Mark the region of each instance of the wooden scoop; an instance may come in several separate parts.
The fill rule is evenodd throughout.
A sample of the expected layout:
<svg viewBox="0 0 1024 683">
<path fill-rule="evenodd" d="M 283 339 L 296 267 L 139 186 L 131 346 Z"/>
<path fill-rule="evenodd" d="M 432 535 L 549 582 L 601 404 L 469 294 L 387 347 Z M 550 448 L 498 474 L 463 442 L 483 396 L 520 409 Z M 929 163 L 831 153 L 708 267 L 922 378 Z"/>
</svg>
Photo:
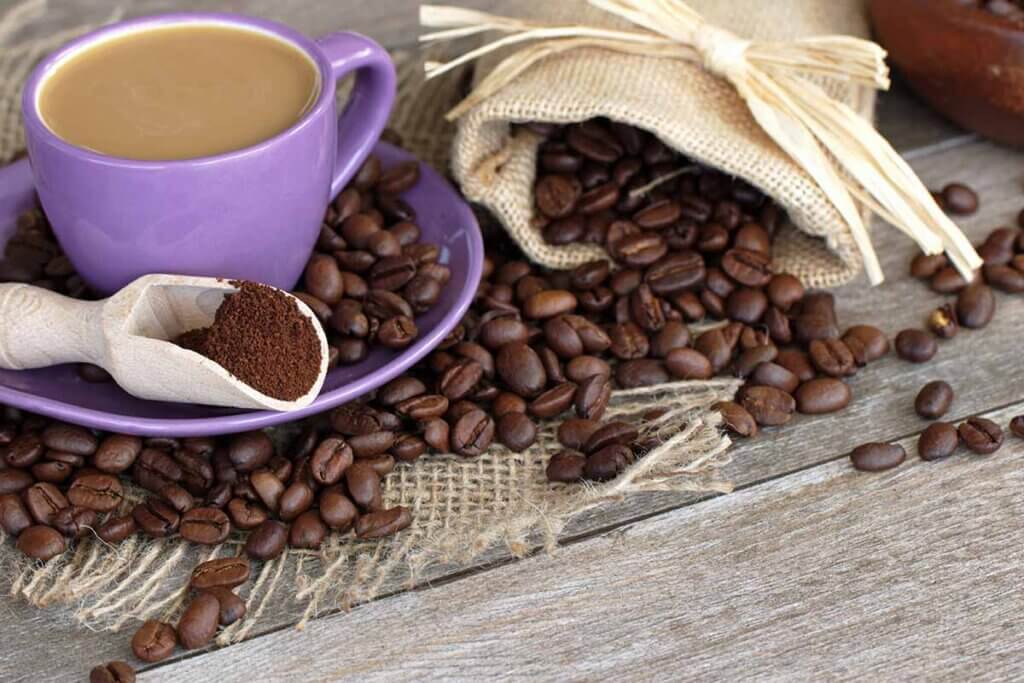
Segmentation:
<svg viewBox="0 0 1024 683">
<path fill-rule="evenodd" d="M 307 407 L 320 392 L 327 370 L 328 355 L 326 337 L 312 311 L 300 300 L 294 299 L 301 313 L 310 319 L 320 340 L 322 361 L 318 378 L 307 394 L 294 401 L 283 401 L 267 396 L 230 374 L 218 363 L 169 341 L 190 330 L 209 326 L 225 296 L 238 290 L 230 282 L 213 278 L 160 275 L 145 275 L 110 298 L 96 303 L 76 300 L 39 288 L 21 284 L 0 284 L 0 367 L 14 370 L 31 369 L 66 363 L 90 363 L 103 367 L 126 392 L 145 399 L 238 408 L 286 411 Z"/>
</svg>

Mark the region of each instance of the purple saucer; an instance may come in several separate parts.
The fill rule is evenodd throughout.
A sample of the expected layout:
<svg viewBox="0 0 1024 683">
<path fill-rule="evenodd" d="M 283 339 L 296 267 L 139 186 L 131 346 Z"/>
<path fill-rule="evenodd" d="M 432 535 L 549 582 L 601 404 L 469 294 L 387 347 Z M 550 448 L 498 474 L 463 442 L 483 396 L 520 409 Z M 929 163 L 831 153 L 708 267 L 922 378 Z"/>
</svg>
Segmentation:
<svg viewBox="0 0 1024 683">
<path fill-rule="evenodd" d="M 115 384 L 89 384 L 78 377 L 75 367 L 64 366 L 28 371 L 0 370 L 0 403 L 42 415 L 101 430 L 139 435 L 180 437 L 224 434 L 266 427 L 320 413 L 364 395 L 403 373 L 437 346 L 462 318 L 474 297 L 483 266 L 483 241 L 472 210 L 446 181 L 426 165 L 421 165 L 421 181 L 402 197 L 416 209 L 423 239 L 441 247 L 440 262 L 450 266 L 451 279 L 435 307 L 415 320 L 421 335 L 414 345 L 401 352 L 376 348 L 362 363 L 329 371 L 320 395 L 309 407 L 288 413 L 261 411 L 242 411 L 202 406 L 148 401 L 129 396 Z M 17 215 L 34 204 L 32 177 L 28 161 L 20 161 L 0 170 L 0 246 L 6 243 L 14 229 Z M 414 158 L 407 152 L 380 142 L 374 150 L 386 167 Z"/>
</svg>

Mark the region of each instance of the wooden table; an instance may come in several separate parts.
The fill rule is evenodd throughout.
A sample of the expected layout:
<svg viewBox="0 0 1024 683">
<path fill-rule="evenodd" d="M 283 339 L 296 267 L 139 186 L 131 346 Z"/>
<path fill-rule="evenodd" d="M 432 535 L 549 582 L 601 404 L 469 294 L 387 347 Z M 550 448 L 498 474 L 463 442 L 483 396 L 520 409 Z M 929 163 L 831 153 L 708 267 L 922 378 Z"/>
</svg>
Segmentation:
<svg viewBox="0 0 1024 683">
<path fill-rule="evenodd" d="M 796 419 L 791 426 L 739 445 L 727 474 L 738 486 L 733 495 L 712 498 L 689 495 L 644 495 L 586 514 L 569 525 L 556 556 L 540 553 L 518 562 L 497 550 L 471 570 L 435 570 L 411 591 L 396 586 L 384 597 L 346 613 L 328 614 L 298 633 L 293 612 L 285 604 L 246 642 L 217 651 L 183 654 L 144 671 L 141 681 L 485 679 L 736 679 L 957 678 L 1020 679 L 1024 668 L 1024 440 L 1011 439 L 999 453 L 988 458 L 961 454 L 938 464 L 916 458 L 916 437 L 926 424 L 911 409 L 916 390 L 930 379 L 947 379 L 958 392 L 950 420 L 985 414 L 1005 425 L 1011 416 L 1024 413 L 1024 297 L 999 296 L 997 319 L 984 332 L 964 333 L 943 344 L 935 362 L 915 367 L 890 356 L 851 379 L 856 403 L 836 417 Z M 1015 219 L 1024 204 L 1024 157 L 946 125 L 899 89 L 881 98 L 880 126 L 931 187 L 960 179 L 980 190 L 982 209 L 961 223 L 974 240 Z M 128 634 L 97 633 L 74 627 L 61 609 L 34 610 L 3 596 L 0 680 L 79 680 L 99 661 L 129 657 Z M 213 8 L 267 15 L 313 34 L 344 26 L 363 31 L 390 46 L 410 45 L 416 36 L 414 0 L 307 2 L 303 0 L 135 0 L 125 3 L 129 16 L 173 8 Z M 836 291 L 842 323 L 877 322 L 890 332 L 917 325 L 943 299 L 906 275 L 913 245 L 893 230 L 876 224 L 875 239 L 889 282 L 873 291 L 860 281 Z M 909 462 L 888 473 L 869 475 L 852 471 L 845 454 L 864 440 L 894 440 L 908 447 Z M 105 0 L 51 3 L 41 31 L 104 15 L 115 3 Z M 495 0 L 474 3 L 487 9 L 516 3 Z"/>
</svg>

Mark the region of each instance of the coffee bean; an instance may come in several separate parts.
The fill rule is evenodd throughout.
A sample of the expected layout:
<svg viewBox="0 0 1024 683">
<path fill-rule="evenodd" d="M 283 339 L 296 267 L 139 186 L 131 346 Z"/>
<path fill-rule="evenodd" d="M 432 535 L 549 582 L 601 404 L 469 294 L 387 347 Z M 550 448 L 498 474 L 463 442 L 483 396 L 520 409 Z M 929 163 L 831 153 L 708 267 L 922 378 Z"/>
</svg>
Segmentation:
<svg viewBox="0 0 1024 683">
<path fill-rule="evenodd" d="M 767 285 L 767 295 L 772 305 L 783 311 L 787 311 L 804 297 L 805 291 L 804 287 L 800 280 L 794 276 L 787 273 L 780 273 L 772 276 Z"/>
<path fill-rule="evenodd" d="M 873 472 L 888 470 L 901 464 L 906 459 L 906 453 L 903 447 L 897 444 L 879 443 L 868 443 L 857 447 L 851 453 L 851 461 L 854 468 L 862 471 Z"/>
<path fill-rule="evenodd" d="M 85 474 L 75 479 L 68 491 L 68 499 L 72 505 L 81 506 L 99 512 L 108 512 L 118 508 L 123 498 L 123 489 L 121 483 L 116 477 L 105 474 Z"/>
<path fill-rule="evenodd" d="M 930 461 L 942 459 L 952 455 L 958 445 L 958 431 L 950 424 L 936 421 L 923 431 L 918 441 L 918 452 L 920 457 L 925 460 Z"/>
<path fill-rule="evenodd" d="M 743 249 L 733 249 L 723 254 L 721 267 L 727 275 L 737 282 L 748 287 L 764 287 L 770 283 L 772 276 L 769 257 L 762 253 Z"/>
<path fill-rule="evenodd" d="M 993 291 L 986 285 L 979 283 L 975 283 L 962 290 L 958 296 L 956 304 L 956 313 L 959 324 L 966 328 L 977 329 L 987 326 L 995 313 L 996 303 Z"/>
<path fill-rule="evenodd" d="M 533 416 L 544 419 L 554 417 L 569 409 L 573 404 L 577 390 L 577 386 L 569 382 L 564 382 L 544 392 L 529 404 L 528 411 Z"/>
<path fill-rule="evenodd" d="M 180 515 L 173 507 L 161 500 L 154 498 L 149 498 L 144 502 L 137 504 L 132 511 L 132 516 L 136 523 L 145 533 L 154 538 L 161 538 L 174 534 L 178 529 L 180 521 Z"/>
<path fill-rule="evenodd" d="M 217 600 L 219 607 L 218 623 L 222 626 L 228 626 L 244 618 L 247 610 L 245 602 L 228 588 L 224 587 L 212 587 L 203 591 L 213 596 Z"/>
<path fill-rule="evenodd" d="M 733 243 L 734 247 L 761 253 L 769 257 L 771 256 L 771 247 L 772 239 L 768 232 L 757 223 L 746 223 L 734 234 Z"/>
<path fill-rule="evenodd" d="M 758 365 L 748 379 L 750 385 L 760 385 L 773 387 L 792 395 L 800 384 L 800 379 L 788 369 L 774 362 L 766 362 Z"/>
<path fill-rule="evenodd" d="M 768 300 L 763 290 L 744 287 L 740 287 L 733 291 L 726 300 L 726 313 L 728 318 L 752 325 L 759 323 L 767 310 Z"/>
<path fill-rule="evenodd" d="M 638 432 L 635 426 L 627 422 L 621 421 L 614 421 L 605 424 L 592 434 L 584 446 L 584 452 L 590 455 L 608 446 L 615 445 L 629 445 L 638 438 Z"/>
<path fill-rule="evenodd" d="M 918 394 L 915 400 L 915 410 L 922 417 L 928 419 L 936 419 L 946 414 L 951 406 L 954 396 L 953 388 L 945 381 L 933 381 L 925 385 Z"/>
<path fill-rule="evenodd" d="M 503 381 L 516 393 L 525 397 L 537 396 L 543 389 L 547 381 L 547 376 L 540 358 L 534 350 L 524 343 L 511 343 L 501 347 L 498 351 L 496 358 L 496 371 Z"/>
<path fill-rule="evenodd" d="M 577 302 L 576 296 L 567 290 L 544 290 L 532 295 L 524 303 L 523 310 L 525 317 L 533 319 L 542 319 L 549 318 L 570 312 L 575 309 Z"/>
<path fill-rule="evenodd" d="M 452 401 L 462 399 L 469 395 L 483 376 L 483 367 L 473 359 L 461 358 L 454 363 L 442 373 L 438 383 L 439 392 L 446 398 L 444 409 L 439 411 L 435 414 L 428 414 L 424 416 L 408 414 L 418 420 L 429 419 L 442 415 L 447 408 L 447 400 Z M 423 413 L 425 411 L 413 408 L 413 412 Z M 421 398 L 415 398 L 411 400 L 422 402 Z"/>
<path fill-rule="evenodd" d="M 381 195 L 400 195 L 412 188 L 419 182 L 420 174 L 419 162 L 413 160 L 402 162 L 383 172 L 375 187 Z"/>
<path fill-rule="evenodd" d="M 220 603 L 214 596 L 206 592 L 199 592 L 186 607 L 180 618 L 176 629 L 179 641 L 182 647 L 187 650 L 196 649 L 206 646 L 212 639 L 219 625 L 220 611 Z"/>
<path fill-rule="evenodd" d="M 745 390 L 740 403 L 754 418 L 759 426 L 779 426 L 788 423 L 791 419 L 796 409 L 796 403 L 793 397 L 789 394 L 773 387 L 765 386 L 752 386 Z"/>
<path fill-rule="evenodd" d="M 973 417 L 962 423 L 958 428 L 958 432 L 960 439 L 969 450 L 977 454 L 987 455 L 995 452 L 1003 445 L 1004 435 L 1001 426 L 985 418 Z"/>
<path fill-rule="evenodd" d="M 112 661 L 105 664 L 93 668 L 90 672 L 89 683 L 134 683 L 136 680 L 135 670 L 128 664 L 122 661 Z"/>
<path fill-rule="evenodd" d="M 348 442 L 356 458 L 373 458 L 382 455 L 393 446 L 396 438 L 395 433 L 391 431 L 382 430 L 374 433 L 354 436 L 348 438 Z"/>
<path fill-rule="evenodd" d="M 935 274 L 949 265 L 948 257 L 943 253 L 931 255 L 920 253 L 912 260 L 910 272 L 913 277 L 920 279 L 927 279 L 932 278 Z"/>
<path fill-rule="evenodd" d="M 708 379 L 713 376 L 714 370 L 708 358 L 697 350 L 685 348 L 671 350 L 665 359 L 665 365 L 668 371 L 676 378 L 682 380 L 701 380 Z"/>
<path fill-rule="evenodd" d="M 26 433 L 18 436 L 7 446 L 4 460 L 9 467 L 16 468 L 29 468 L 41 459 L 46 449 L 40 437 L 33 433 Z"/>
<path fill-rule="evenodd" d="M 471 410 L 459 418 L 452 429 L 450 436 L 452 449 L 456 454 L 466 457 L 478 457 L 489 447 L 494 438 L 495 426 L 494 419 L 481 410 Z"/>
<path fill-rule="evenodd" d="M 24 501 L 27 508 L 37 523 L 47 525 L 52 524 L 54 516 L 62 509 L 69 507 L 69 502 L 61 491 L 51 483 L 45 482 L 38 482 L 27 488 L 24 494 Z"/>
<path fill-rule="evenodd" d="M 47 448 L 57 451 L 65 452 L 83 456 L 89 456 L 96 452 L 97 446 L 97 439 L 91 432 L 83 428 L 61 423 L 53 423 L 42 432 L 42 441 Z"/>
<path fill-rule="evenodd" d="M 895 340 L 896 353 L 903 359 L 915 363 L 923 363 L 932 359 L 937 351 L 937 344 L 934 337 L 920 330 L 912 329 L 900 331 Z"/>
<path fill-rule="evenodd" d="M 192 589 L 203 590 L 215 587 L 233 588 L 242 584 L 249 580 L 250 574 L 250 564 L 247 558 L 241 556 L 214 559 L 199 564 L 192 572 L 189 585 Z"/>
<path fill-rule="evenodd" d="M 497 439 L 511 451 L 519 453 L 524 451 L 536 442 L 537 434 L 537 425 L 523 413 L 512 412 L 504 415 L 498 419 L 496 429 Z"/>
<path fill-rule="evenodd" d="M 225 513 L 215 508 L 194 508 L 184 513 L 181 518 L 179 532 L 184 539 L 194 543 L 206 545 L 215 545 L 225 541 L 231 529 L 230 521 Z"/>
<path fill-rule="evenodd" d="M 309 462 L 311 475 L 316 482 L 325 485 L 331 485 L 339 481 L 347 468 L 352 464 L 354 455 L 351 448 L 341 436 L 333 436 L 325 439 L 317 446 Z"/>
<path fill-rule="evenodd" d="M 172 654 L 177 643 L 177 638 L 174 628 L 167 624 L 152 619 L 143 623 L 134 635 L 131 641 L 131 648 L 134 655 L 139 659 L 148 663 L 154 663 L 167 658 Z"/>
<path fill-rule="evenodd" d="M 967 215 L 975 213 L 978 209 L 979 201 L 976 193 L 969 187 L 960 183 L 949 183 L 941 190 L 942 206 L 950 213 L 958 215 Z"/>
<path fill-rule="evenodd" d="M 930 287 L 934 292 L 945 294 L 955 293 L 966 287 L 968 283 L 958 271 L 952 266 L 948 266 L 935 273 L 930 282 Z"/>
<path fill-rule="evenodd" d="M 959 330 L 959 327 L 955 311 L 951 304 L 944 304 L 933 311 L 928 319 L 928 326 L 931 332 L 936 336 L 943 339 L 948 339 L 954 337 Z"/>
<path fill-rule="evenodd" d="M 1007 293 L 1020 293 L 1024 292 L 1024 271 L 1018 269 L 1009 265 L 987 265 L 983 267 L 983 273 L 985 281 L 994 288 Z"/>
<path fill-rule="evenodd" d="M 744 408 L 738 404 L 732 401 L 723 401 L 713 406 L 722 414 L 723 425 L 733 433 L 743 437 L 751 437 L 757 434 L 757 424 L 752 415 Z"/>
<path fill-rule="evenodd" d="M 581 418 L 592 420 L 597 420 L 601 418 L 606 410 L 611 396 L 611 382 L 608 376 L 601 374 L 597 374 L 589 377 L 581 382 L 575 393 L 575 412 Z"/>
<path fill-rule="evenodd" d="M 290 528 L 288 545 L 295 548 L 315 550 L 319 549 L 327 534 L 327 528 L 317 510 L 307 510 L 297 517 Z"/>
<path fill-rule="evenodd" d="M 668 253 L 668 246 L 664 238 L 660 234 L 639 232 L 622 238 L 614 242 L 610 242 L 610 248 L 612 256 L 621 262 L 633 268 L 644 268 L 661 260 Z"/>
<path fill-rule="evenodd" d="M 230 439 L 228 450 L 228 457 L 236 469 L 241 472 L 250 472 L 264 466 L 274 454 L 273 444 L 270 439 L 265 433 L 258 431 L 253 431 L 236 435 Z"/>
<path fill-rule="evenodd" d="M 847 407 L 851 399 L 851 392 L 847 384 L 836 378 L 829 377 L 813 379 L 800 385 L 795 394 L 797 409 L 800 413 L 816 415 L 836 412 Z"/>
<path fill-rule="evenodd" d="M 839 331 L 834 319 L 828 316 L 804 313 L 793 319 L 792 328 L 795 339 L 801 343 L 808 344 L 814 340 L 837 339 L 839 335 Z"/>
<path fill-rule="evenodd" d="M 363 539 L 379 538 L 392 535 L 408 527 L 412 520 L 412 515 L 409 508 L 400 506 L 384 510 L 370 513 L 359 516 L 355 525 L 355 533 L 358 538 Z"/>
<path fill-rule="evenodd" d="M 229 501 L 227 508 L 228 513 L 235 527 L 245 530 L 253 529 L 259 526 L 268 519 L 268 515 L 267 510 L 258 503 L 240 498 L 234 498 Z"/>
<path fill-rule="evenodd" d="M 137 531 L 138 527 L 132 516 L 128 515 L 122 516 L 110 517 L 97 528 L 96 532 L 100 539 L 106 543 L 114 545 L 122 542 L 131 536 Z"/>
<path fill-rule="evenodd" d="M 33 525 L 33 521 L 28 511 L 17 494 L 9 493 L 0 495 L 0 528 L 12 537 L 16 537 L 24 530 Z"/>
<path fill-rule="evenodd" d="M 651 265 L 647 270 L 644 276 L 644 280 L 653 292 L 660 296 L 672 294 L 698 286 L 704 281 L 706 274 L 704 258 L 692 251 L 677 251 L 669 254 Z"/>
<path fill-rule="evenodd" d="M 546 468 L 546 475 L 549 482 L 570 483 L 580 480 L 583 476 L 587 460 L 583 455 L 574 451 L 568 450 L 558 452 L 551 457 Z"/>
<path fill-rule="evenodd" d="M 982 245 L 977 250 L 979 255 L 984 261 L 986 265 L 1005 265 L 1011 262 L 1014 256 L 1016 243 L 1022 233 L 1019 228 L 1003 227 L 997 229 L 990 233 Z"/>
<path fill-rule="evenodd" d="M 665 359 L 672 350 L 688 347 L 690 341 L 690 333 L 685 324 L 679 321 L 668 321 L 662 329 L 650 338 L 650 354 L 656 357 Z"/>
<path fill-rule="evenodd" d="M 379 509 L 381 504 L 381 497 L 380 478 L 373 468 L 365 463 L 358 461 L 346 470 L 345 475 L 346 488 L 352 500 L 360 507 L 365 510 Z"/>
<path fill-rule="evenodd" d="M 287 527 L 279 522 L 272 520 L 266 520 L 252 531 L 249 535 L 244 546 L 245 553 L 252 559 L 267 561 L 278 557 L 283 550 L 286 544 L 288 533 Z"/>
<path fill-rule="evenodd" d="M 401 349 L 406 347 L 414 341 L 418 335 L 418 328 L 412 319 L 404 316 L 394 316 L 380 323 L 380 327 L 377 333 L 377 341 L 386 348 L 395 349 Z"/>
<path fill-rule="evenodd" d="M 608 481 L 615 478 L 626 469 L 633 459 L 632 451 L 626 446 L 619 444 L 614 444 L 603 447 L 587 457 L 583 470 L 583 477 L 593 481 Z"/>
<path fill-rule="evenodd" d="M 853 375 L 856 371 L 856 364 L 852 353 L 845 343 L 837 339 L 828 339 L 824 340 L 815 340 L 810 343 L 809 353 L 812 364 L 822 373 L 831 377 L 843 377 Z"/>
<path fill-rule="evenodd" d="M 337 261 L 330 255 L 315 253 L 310 259 L 307 265 L 304 276 L 305 287 L 308 292 L 327 305 L 332 306 L 340 301 L 344 293 L 344 282 Z"/>
<path fill-rule="evenodd" d="M 1013 417 L 1010 423 L 1010 431 L 1019 438 L 1024 438 L 1024 415 Z"/>
<path fill-rule="evenodd" d="M 731 361 L 735 345 L 731 344 L 722 328 L 716 328 L 703 333 L 697 337 L 694 343 L 694 349 L 705 357 L 710 363 L 713 373 L 717 374 L 726 368 Z M 670 370 L 672 365 L 671 353 L 668 359 Z M 677 372 L 672 371 L 678 377 L 682 376 Z"/>
<path fill-rule="evenodd" d="M 858 365 L 865 365 L 881 358 L 888 354 L 890 350 L 890 344 L 884 333 L 876 327 L 869 325 L 856 325 L 849 328 L 842 337 L 842 341 L 853 354 Z"/>
<path fill-rule="evenodd" d="M 352 526 L 358 514 L 355 504 L 339 490 L 332 488 L 322 492 L 319 499 L 319 509 L 321 518 L 330 528 L 340 531 L 346 531 Z"/>
<path fill-rule="evenodd" d="M 581 185 L 568 177 L 563 175 L 549 175 L 540 179 L 535 188 L 534 192 L 536 204 L 541 213 L 549 218 L 564 218 L 573 212 L 582 192 Z"/>
</svg>

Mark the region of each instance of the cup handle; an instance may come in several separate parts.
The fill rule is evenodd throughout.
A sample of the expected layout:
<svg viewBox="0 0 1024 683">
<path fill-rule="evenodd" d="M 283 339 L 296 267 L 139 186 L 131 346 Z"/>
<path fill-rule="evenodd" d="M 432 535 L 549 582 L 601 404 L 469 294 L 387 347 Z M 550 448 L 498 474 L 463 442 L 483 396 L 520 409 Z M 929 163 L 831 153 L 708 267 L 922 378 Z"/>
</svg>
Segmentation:
<svg viewBox="0 0 1024 683">
<path fill-rule="evenodd" d="M 387 52 L 375 42 L 357 33 L 342 32 L 320 37 L 316 42 L 331 64 L 335 82 L 353 71 L 357 71 L 357 79 L 349 101 L 338 122 L 337 154 L 330 195 L 333 199 L 362 165 L 371 152 L 386 124 L 396 95 L 396 75 L 393 63 Z"/>
</svg>

